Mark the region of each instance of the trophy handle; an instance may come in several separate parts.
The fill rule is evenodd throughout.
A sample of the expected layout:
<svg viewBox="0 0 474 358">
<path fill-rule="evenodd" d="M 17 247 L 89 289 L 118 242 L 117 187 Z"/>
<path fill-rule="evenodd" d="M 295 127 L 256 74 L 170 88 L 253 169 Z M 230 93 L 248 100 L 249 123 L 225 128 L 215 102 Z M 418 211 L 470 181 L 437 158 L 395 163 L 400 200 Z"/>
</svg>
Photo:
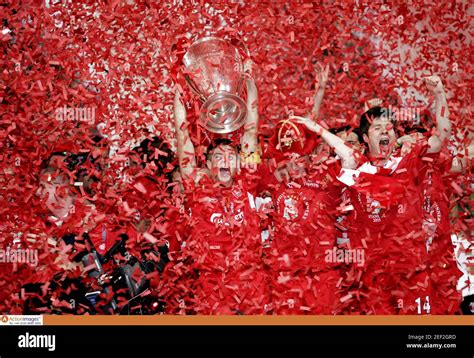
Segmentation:
<svg viewBox="0 0 474 358">
<path fill-rule="evenodd" d="M 247 58 L 250 58 L 250 53 L 247 46 L 245 44 L 243 40 L 239 37 L 231 37 L 230 36 L 229 41 L 233 46 L 237 48 L 243 59 L 243 63 Z"/>
<path fill-rule="evenodd" d="M 171 45 L 168 51 L 168 59 L 171 64 L 179 65 L 182 61 L 182 59 L 186 51 L 186 39 L 185 39 L 181 37 L 181 38 L 176 39 Z"/>
<path fill-rule="evenodd" d="M 200 100 L 204 102 L 206 100 L 205 96 L 201 94 L 197 86 L 194 82 L 190 77 L 189 75 L 185 74 L 184 77 L 186 82 L 194 93 L 194 94 L 198 96 Z"/>
<path fill-rule="evenodd" d="M 243 69 L 244 61 L 250 58 L 250 53 L 248 48 L 240 37 L 236 36 L 229 36 L 229 37 L 228 41 L 237 49 L 241 57 L 242 65 L 242 71 Z M 237 89 L 238 93 L 242 93 L 244 88 L 245 81 L 244 78 L 241 78 Z"/>
</svg>

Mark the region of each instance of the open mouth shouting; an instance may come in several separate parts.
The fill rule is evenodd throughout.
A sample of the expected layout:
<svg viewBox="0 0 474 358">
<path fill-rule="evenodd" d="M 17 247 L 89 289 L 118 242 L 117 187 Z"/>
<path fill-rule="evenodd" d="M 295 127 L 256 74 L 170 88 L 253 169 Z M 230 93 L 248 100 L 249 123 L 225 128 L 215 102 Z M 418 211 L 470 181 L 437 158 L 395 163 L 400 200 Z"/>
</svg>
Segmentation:
<svg viewBox="0 0 474 358">
<path fill-rule="evenodd" d="M 230 168 L 219 168 L 219 174 L 220 178 L 225 180 L 230 179 L 231 175 L 231 171 Z"/>
<path fill-rule="evenodd" d="M 390 138 L 387 136 L 381 136 L 381 137 L 379 141 L 379 146 L 384 149 L 388 148 L 390 145 Z"/>
<path fill-rule="evenodd" d="M 392 147 L 392 141 L 388 135 L 382 135 L 379 140 L 379 154 L 383 156 L 390 154 Z"/>
</svg>

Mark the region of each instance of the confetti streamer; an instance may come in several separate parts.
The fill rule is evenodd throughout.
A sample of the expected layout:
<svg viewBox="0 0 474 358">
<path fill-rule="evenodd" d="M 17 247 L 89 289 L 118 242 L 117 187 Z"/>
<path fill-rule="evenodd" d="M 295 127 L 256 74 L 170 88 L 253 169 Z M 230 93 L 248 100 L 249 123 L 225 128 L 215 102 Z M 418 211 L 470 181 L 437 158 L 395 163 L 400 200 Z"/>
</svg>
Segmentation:
<svg viewBox="0 0 474 358">
<path fill-rule="evenodd" d="M 330 63 L 333 71 L 328 83 L 320 116 L 330 129 L 345 124 L 356 125 L 365 101 L 376 95 L 394 106 L 403 106 L 396 90 L 406 92 L 411 85 L 418 90 L 419 74 L 442 72 L 450 95 L 449 112 L 455 130 L 472 128 L 472 118 L 464 109 L 470 106 L 468 39 L 464 34 L 468 20 L 465 5 L 454 4 L 448 11 L 442 3 L 415 2 L 409 7 L 400 3 L 386 5 L 346 2 L 324 2 L 311 4 L 243 1 L 232 5 L 216 2 L 184 2 L 181 7 L 168 0 L 159 2 L 114 1 L 105 3 L 53 2 L 33 4 L 10 0 L 3 8 L 0 45 L 7 56 L 1 73 L 0 174 L 1 198 L 0 219 L 0 249 L 21 244 L 38 252 L 38 265 L 0 265 L 0 313 L 22 314 L 26 303 L 34 305 L 34 312 L 83 314 L 92 312 L 87 300 L 67 309 L 67 295 L 78 286 L 65 284 L 82 276 L 75 265 L 56 262 L 58 255 L 66 259 L 91 245 L 81 239 L 86 231 L 97 245 L 113 246 L 124 235 L 128 236 L 126 250 L 132 257 L 140 257 L 149 244 L 156 250 L 166 240 L 174 265 L 167 265 L 162 277 L 151 282 L 149 306 L 166 296 L 167 306 L 160 311 L 183 314 L 208 313 L 262 313 L 267 303 L 269 312 L 312 312 L 314 294 L 305 295 L 306 279 L 301 279 L 293 286 L 307 303 L 290 302 L 278 291 L 273 302 L 262 288 L 268 286 L 268 277 L 260 274 L 262 256 L 271 264 L 281 256 L 270 247 L 264 255 L 259 244 L 261 227 L 255 224 L 244 227 L 229 217 L 229 227 L 220 231 L 207 227 L 210 232 L 234 237 L 229 251 L 239 252 L 239 259 L 212 251 L 205 229 L 192 231 L 200 223 L 195 214 L 191 216 L 185 197 L 193 193 L 168 185 L 175 172 L 174 152 L 158 148 L 141 157 L 133 149 L 146 138 L 158 136 L 174 148 L 174 131 L 171 127 L 173 91 L 177 87 L 186 102 L 191 138 L 195 145 L 199 164 L 206 164 L 205 151 L 212 138 L 198 123 L 199 101 L 194 102 L 180 67 L 180 60 L 191 42 L 210 33 L 219 36 L 238 34 L 243 37 L 255 64 L 254 76 L 259 92 L 259 127 L 263 148 L 270 142 L 276 123 L 288 118 L 288 113 L 305 116 L 315 88 L 314 63 Z M 42 169 L 53 152 L 77 153 L 80 171 L 63 164 L 63 171 L 71 180 L 84 183 L 75 192 L 75 211 L 65 220 L 54 220 L 37 193 Z M 472 201 L 469 181 L 473 166 L 467 162 L 468 171 L 456 176 L 440 178 L 455 206 L 463 208 L 452 226 L 453 232 L 462 233 L 472 226 L 472 220 L 465 214 Z M 377 235 L 359 234 L 364 248 L 379 247 L 371 259 L 387 264 L 385 253 L 397 260 L 389 248 L 401 231 L 412 232 L 411 223 L 398 223 L 387 242 Z M 374 282 L 365 282 L 355 270 L 352 279 L 369 285 L 371 289 L 341 303 L 352 305 L 366 296 L 375 300 L 358 307 L 360 313 L 371 313 L 377 296 L 388 284 L 384 276 Z M 321 254 L 319 242 L 312 248 L 302 240 L 301 252 L 289 257 L 300 268 L 318 271 L 318 267 L 308 266 L 309 257 Z M 383 210 L 396 210 L 397 190 L 391 190 L 378 199 Z M 276 221 L 276 231 L 302 235 L 300 228 Z M 391 268 L 397 273 L 420 262 L 417 251 L 404 266 Z M 22 286 L 36 283 L 40 288 L 27 287 L 31 294 L 25 303 Z M 211 210 L 212 205 L 192 196 L 204 212 Z M 334 227 L 323 216 L 317 229 Z M 267 164 L 273 169 L 280 159 L 272 155 Z M 223 284 L 216 290 L 216 272 L 222 275 Z M 358 205 L 355 201 L 340 207 L 350 211 Z M 444 282 L 452 275 L 433 271 Z M 109 302 L 116 292 L 110 292 L 99 299 Z M 229 289 L 243 275 L 246 279 L 235 289 Z M 393 21 L 379 21 L 385 11 Z M 450 285 L 441 288 L 449 299 Z M 320 185 L 324 180 L 316 175 L 313 183 Z M 106 303 L 100 305 L 99 313 L 107 312 Z M 398 168 L 397 175 L 404 176 L 409 172 Z M 56 195 L 66 197 L 67 190 L 59 190 Z M 442 247 L 436 247 L 435 257 L 439 257 Z M 412 195 L 411 205 L 420 207 Z M 57 304 L 52 304 L 52 293 L 57 297 Z M 208 196 L 216 189 L 211 189 L 201 195 Z M 422 238 L 415 235 L 410 238 L 419 242 Z M 36 234 L 37 241 L 26 240 Z M 65 246 L 63 238 L 72 238 Z M 418 28 L 425 34 L 420 38 Z"/>
</svg>

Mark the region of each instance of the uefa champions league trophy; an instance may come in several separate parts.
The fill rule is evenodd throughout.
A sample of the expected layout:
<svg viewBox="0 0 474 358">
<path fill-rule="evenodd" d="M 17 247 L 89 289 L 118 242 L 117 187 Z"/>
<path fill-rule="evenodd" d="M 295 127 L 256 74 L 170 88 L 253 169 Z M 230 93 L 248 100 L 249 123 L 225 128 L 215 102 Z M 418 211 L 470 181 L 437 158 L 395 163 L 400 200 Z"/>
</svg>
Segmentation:
<svg viewBox="0 0 474 358">
<path fill-rule="evenodd" d="M 196 41 L 189 47 L 182 60 L 185 72 L 185 79 L 192 90 L 202 102 L 200 114 L 200 120 L 206 129 L 214 133 L 224 134 L 232 132 L 238 129 L 244 124 L 247 112 L 246 102 L 240 97 L 244 86 L 243 63 L 241 51 L 229 41 L 215 37 L 206 37 Z"/>
</svg>

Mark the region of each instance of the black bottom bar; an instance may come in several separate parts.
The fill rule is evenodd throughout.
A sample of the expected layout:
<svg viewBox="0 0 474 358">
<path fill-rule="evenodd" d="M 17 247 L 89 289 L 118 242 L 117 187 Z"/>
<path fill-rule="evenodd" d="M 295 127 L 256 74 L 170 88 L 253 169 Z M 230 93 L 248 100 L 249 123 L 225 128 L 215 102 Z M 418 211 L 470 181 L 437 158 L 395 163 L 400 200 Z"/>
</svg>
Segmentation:
<svg viewBox="0 0 474 358">
<path fill-rule="evenodd" d="M 406 356 L 441 356 L 472 357 L 474 353 L 474 326 L 258 326 L 63 326 L 5 326 L 0 328 L 0 358 L 37 355 L 56 356 L 67 354 L 82 355 L 95 357 L 100 353 L 107 354 L 103 357 L 109 357 L 112 352 L 127 356 L 126 352 L 131 351 L 138 352 L 130 356 L 134 357 L 159 352 L 160 347 L 166 344 L 174 344 L 179 351 L 183 345 L 210 344 L 310 344 L 322 346 L 323 350 L 333 352 L 335 357 L 342 353 L 377 353 L 381 354 L 402 353 Z M 33 337 L 33 335 L 55 335 L 54 351 L 48 351 L 48 345 L 52 350 L 52 337 L 48 342 L 47 337 Z M 43 342 L 44 348 L 19 347 L 19 345 L 35 345 Z"/>
</svg>

